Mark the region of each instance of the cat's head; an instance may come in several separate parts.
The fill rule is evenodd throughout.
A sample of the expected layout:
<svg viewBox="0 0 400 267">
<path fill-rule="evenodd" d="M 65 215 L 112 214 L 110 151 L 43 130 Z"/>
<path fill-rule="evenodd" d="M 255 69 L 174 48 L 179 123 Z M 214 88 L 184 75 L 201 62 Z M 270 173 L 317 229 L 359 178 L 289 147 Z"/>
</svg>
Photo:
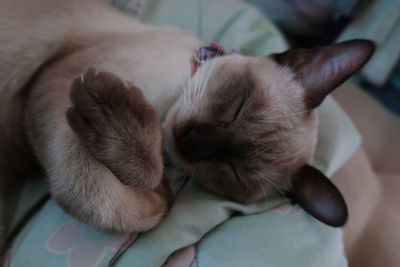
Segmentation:
<svg viewBox="0 0 400 267">
<path fill-rule="evenodd" d="M 232 55 L 215 58 L 204 63 L 190 80 L 190 86 L 170 111 L 164 124 L 164 135 L 166 149 L 175 164 L 179 165 L 201 185 L 211 191 L 239 202 L 248 202 L 278 194 L 290 197 L 313 216 L 330 225 L 339 226 L 344 224 L 347 218 L 347 210 L 346 205 L 339 191 L 322 173 L 309 165 L 316 147 L 318 118 L 315 110 L 329 93 L 364 65 L 373 53 L 375 45 L 369 40 L 353 40 L 338 44 L 312 49 L 292 49 L 280 54 L 254 58 L 237 55 Z"/>
</svg>

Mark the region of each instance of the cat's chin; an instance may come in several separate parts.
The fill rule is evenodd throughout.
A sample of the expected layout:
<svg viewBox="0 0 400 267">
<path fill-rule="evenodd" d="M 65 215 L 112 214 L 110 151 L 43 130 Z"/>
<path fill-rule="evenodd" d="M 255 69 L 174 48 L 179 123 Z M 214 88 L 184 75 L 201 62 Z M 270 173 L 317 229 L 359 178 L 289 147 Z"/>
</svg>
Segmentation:
<svg viewBox="0 0 400 267">
<path fill-rule="evenodd" d="M 258 182 L 250 183 L 247 181 L 245 184 L 239 180 L 235 173 L 231 168 L 230 164 L 226 163 L 200 162 L 194 163 L 187 160 L 180 154 L 173 138 L 168 139 L 164 139 L 164 150 L 165 154 L 164 158 L 167 166 L 171 166 L 175 169 L 182 171 L 185 175 L 189 175 L 193 180 L 203 188 L 208 191 L 236 202 L 245 203 L 254 202 L 277 195 L 275 191 L 264 185 L 262 189 Z"/>
</svg>

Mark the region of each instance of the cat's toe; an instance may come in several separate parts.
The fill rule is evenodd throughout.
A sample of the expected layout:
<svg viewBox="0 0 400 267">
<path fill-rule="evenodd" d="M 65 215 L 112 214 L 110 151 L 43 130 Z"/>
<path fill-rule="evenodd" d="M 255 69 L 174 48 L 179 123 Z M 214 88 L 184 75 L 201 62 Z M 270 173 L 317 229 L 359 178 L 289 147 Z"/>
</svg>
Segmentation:
<svg viewBox="0 0 400 267">
<path fill-rule="evenodd" d="M 87 124 L 90 124 L 94 130 L 100 131 L 112 125 L 115 129 L 123 131 L 129 129 L 128 125 L 134 125 L 138 127 L 147 127 L 150 123 L 154 124 L 158 123 L 154 109 L 146 100 L 140 89 L 136 87 L 130 82 L 125 82 L 114 74 L 107 72 L 100 72 L 90 67 L 86 73 L 78 77 L 73 81 L 70 94 L 71 104 L 71 108 L 77 112 Z"/>
</svg>

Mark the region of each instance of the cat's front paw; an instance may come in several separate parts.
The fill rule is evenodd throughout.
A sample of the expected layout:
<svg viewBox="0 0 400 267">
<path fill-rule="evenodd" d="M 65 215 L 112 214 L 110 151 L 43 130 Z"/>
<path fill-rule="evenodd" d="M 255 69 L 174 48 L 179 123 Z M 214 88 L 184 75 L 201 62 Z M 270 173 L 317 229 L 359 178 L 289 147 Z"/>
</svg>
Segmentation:
<svg viewBox="0 0 400 267">
<path fill-rule="evenodd" d="M 146 189 L 155 189 L 159 184 L 162 176 L 163 168 L 161 148 L 161 129 L 154 109 L 147 101 L 140 89 L 129 82 L 125 82 L 115 75 L 108 72 L 99 72 L 91 67 L 87 72 L 74 80 L 72 84 L 70 93 L 71 105 L 67 112 L 68 123 L 76 133 L 82 142 L 95 156 L 106 164 L 122 183 Z"/>
</svg>

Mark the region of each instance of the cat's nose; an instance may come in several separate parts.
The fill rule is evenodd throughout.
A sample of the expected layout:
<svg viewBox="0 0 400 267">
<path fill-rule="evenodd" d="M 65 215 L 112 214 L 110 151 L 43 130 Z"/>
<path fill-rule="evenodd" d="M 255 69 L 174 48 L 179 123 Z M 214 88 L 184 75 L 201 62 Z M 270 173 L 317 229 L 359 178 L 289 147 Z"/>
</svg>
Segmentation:
<svg viewBox="0 0 400 267">
<path fill-rule="evenodd" d="M 219 144 L 218 135 L 219 137 L 218 131 L 215 127 L 209 126 L 195 126 L 188 129 L 181 135 L 177 137 L 177 146 L 182 154 L 189 159 L 194 160 L 203 160 L 214 156 L 217 152 L 218 142 Z"/>
</svg>

